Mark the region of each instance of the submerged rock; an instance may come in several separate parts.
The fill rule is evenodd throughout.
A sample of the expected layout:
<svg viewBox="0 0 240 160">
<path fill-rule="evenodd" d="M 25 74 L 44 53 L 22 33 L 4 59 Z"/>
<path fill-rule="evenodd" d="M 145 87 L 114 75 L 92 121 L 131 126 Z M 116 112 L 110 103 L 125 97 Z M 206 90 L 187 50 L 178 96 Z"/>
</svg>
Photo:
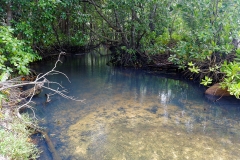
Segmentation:
<svg viewBox="0 0 240 160">
<path fill-rule="evenodd" d="M 227 89 L 222 89 L 219 83 L 215 84 L 209 88 L 205 91 L 205 94 L 216 96 L 231 96 L 229 92 L 228 93 Z"/>
<path fill-rule="evenodd" d="M 151 113 L 156 114 L 156 113 L 158 110 L 158 106 L 153 106 L 150 108 L 145 109 Z"/>
</svg>

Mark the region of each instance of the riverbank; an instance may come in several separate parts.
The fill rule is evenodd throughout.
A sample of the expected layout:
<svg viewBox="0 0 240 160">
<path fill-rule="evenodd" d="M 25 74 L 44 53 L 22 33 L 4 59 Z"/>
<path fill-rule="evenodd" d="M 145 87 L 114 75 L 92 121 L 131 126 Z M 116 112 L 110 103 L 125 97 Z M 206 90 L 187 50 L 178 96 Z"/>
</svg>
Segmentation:
<svg viewBox="0 0 240 160">
<path fill-rule="evenodd" d="M 56 152 L 54 147 L 47 133 L 40 128 L 37 121 L 36 122 L 35 112 L 32 106 L 32 97 L 40 93 L 42 88 L 50 89 L 52 91 L 66 97 L 61 91 L 44 86 L 44 82 L 52 83 L 48 80 L 44 77 L 54 72 L 60 73 L 54 70 L 57 64 L 60 60 L 58 59 L 52 69 L 46 73 L 37 75 L 31 74 L 28 76 L 22 76 L 5 81 L 0 83 L 0 105 L 1 109 L 0 114 L 1 118 L 0 125 L 0 154 L 1 158 L 5 160 L 12 159 L 36 159 L 40 156 L 40 152 L 37 148 L 37 144 L 38 143 L 34 144 L 30 137 L 32 135 L 36 133 L 40 133 L 45 140 L 52 155 L 55 159 L 59 160 L 61 159 Z M 26 108 L 30 109 L 33 113 L 31 118 L 28 114 L 22 114 Z M 52 82 L 53 84 L 58 82 Z M 60 59 L 61 52 L 59 56 Z"/>
<path fill-rule="evenodd" d="M 21 92 L 19 88 L 7 88 L 9 89 L 2 90 L 1 92 L 0 107 L 1 105 L 0 116 L 1 117 L 0 124 L 0 159 L 2 160 L 19 159 L 36 159 L 39 157 L 40 153 L 37 148 L 37 144 L 34 144 L 30 137 L 35 131 L 33 129 L 29 128 L 29 124 L 33 124 L 35 125 L 37 124 L 36 120 L 32 119 L 28 114 L 21 114 L 20 118 L 19 115 L 18 108 L 22 101 L 22 98 L 19 96 Z"/>
</svg>

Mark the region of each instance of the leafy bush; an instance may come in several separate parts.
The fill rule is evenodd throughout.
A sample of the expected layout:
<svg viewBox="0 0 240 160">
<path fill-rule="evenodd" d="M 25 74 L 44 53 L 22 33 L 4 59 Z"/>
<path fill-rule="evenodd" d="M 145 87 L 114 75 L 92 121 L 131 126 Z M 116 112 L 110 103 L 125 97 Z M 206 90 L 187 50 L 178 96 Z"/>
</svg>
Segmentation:
<svg viewBox="0 0 240 160">
<path fill-rule="evenodd" d="M 13 31 L 14 30 L 9 27 L 5 26 L 0 26 L 0 76 L 0 81 L 5 81 L 9 77 L 12 72 L 18 71 L 18 74 L 28 74 L 29 72 L 28 64 L 33 61 L 41 58 L 36 54 L 34 52 L 29 46 L 26 46 L 24 42 L 14 37 L 13 36 Z"/>
<path fill-rule="evenodd" d="M 225 75 L 223 82 L 221 82 L 221 87 L 223 88 L 227 88 L 231 95 L 233 95 L 237 98 L 239 99 L 240 97 L 240 63 L 234 61 L 234 62 L 227 63 L 226 61 L 225 61 L 221 68 L 221 71 L 226 74 Z"/>
</svg>

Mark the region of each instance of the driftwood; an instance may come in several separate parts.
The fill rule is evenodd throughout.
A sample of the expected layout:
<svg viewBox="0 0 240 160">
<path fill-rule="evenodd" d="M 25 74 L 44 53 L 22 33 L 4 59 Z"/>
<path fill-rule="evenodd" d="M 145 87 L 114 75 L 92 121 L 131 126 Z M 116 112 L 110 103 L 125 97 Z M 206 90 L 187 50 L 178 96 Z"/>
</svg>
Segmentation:
<svg viewBox="0 0 240 160">
<path fill-rule="evenodd" d="M 38 84 L 33 87 L 27 90 L 22 92 L 20 95 L 20 97 L 25 98 L 26 98 L 37 95 L 41 93 L 42 84 Z"/>
<path fill-rule="evenodd" d="M 47 133 L 47 132 L 44 131 L 33 125 L 28 125 L 28 127 L 32 129 L 41 134 L 42 134 L 42 135 L 44 138 L 47 144 L 48 148 L 52 155 L 53 160 L 62 160 L 55 148 L 50 138 Z"/>
<path fill-rule="evenodd" d="M 61 160 L 61 159 L 56 150 L 51 140 L 46 132 L 40 130 L 39 132 L 42 134 L 45 139 L 46 142 L 48 146 L 50 152 L 51 152 L 53 159 L 54 160 Z"/>
</svg>

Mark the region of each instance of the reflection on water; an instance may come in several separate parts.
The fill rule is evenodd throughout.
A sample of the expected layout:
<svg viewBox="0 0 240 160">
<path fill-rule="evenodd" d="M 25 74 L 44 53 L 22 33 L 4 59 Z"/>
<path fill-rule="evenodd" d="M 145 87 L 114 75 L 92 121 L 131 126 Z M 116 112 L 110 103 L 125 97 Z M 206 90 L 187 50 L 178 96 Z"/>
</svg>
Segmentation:
<svg viewBox="0 0 240 160">
<path fill-rule="evenodd" d="M 51 103 L 47 104 L 43 104 L 44 93 L 35 99 L 38 100 L 37 113 L 40 119 L 42 119 L 42 125 L 47 127 L 52 139 L 61 157 L 65 160 L 137 160 L 202 159 L 239 159 L 240 155 L 240 127 L 239 120 L 240 116 L 239 105 L 239 101 L 225 100 L 219 101 L 215 103 L 209 102 L 203 95 L 203 88 L 183 81 L 171 79 L 164 76 L 155 76 L 142 71 L 125 69 L 114 68 L 106 66 L 107 57 L 100 57 L 93 54 L 80 57 L 67 57 L 66 62 L 58 67 L 59 70 L 67 74 L 71 80 L 71 84 L 61 76 L 50 77 L 52 81 L 61 79 L 64 86 L 69 90 L 69 94 L 82 99 L 86 99 L 85 103 L 81 103 L 74 101 L 64 99 L 58 96 L 53 97 Z M 42 153 L 41 159 L 52 159 Z M 45 66 L 45 70 L 49 69 L 51 66 Z"/>
</svg>

